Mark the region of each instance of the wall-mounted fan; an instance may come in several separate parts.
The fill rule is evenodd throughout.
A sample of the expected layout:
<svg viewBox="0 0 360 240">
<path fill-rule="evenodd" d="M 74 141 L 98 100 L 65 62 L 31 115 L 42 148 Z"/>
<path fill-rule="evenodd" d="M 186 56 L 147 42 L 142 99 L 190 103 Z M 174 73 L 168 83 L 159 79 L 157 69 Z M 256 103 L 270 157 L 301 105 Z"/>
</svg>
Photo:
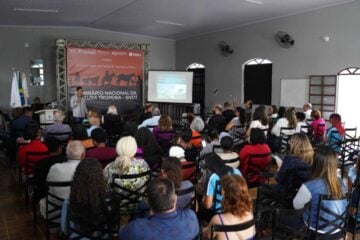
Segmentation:
<svg viewBox="0 0 360 240">
<path fill-rule="evenodd" d="M 279 45 L 280 46 L 284 48 L 288 48 L 292 47 L 295 43 L 294 39 L 287 33 L 282 31 L 280 31 L 276 33 L 275 38 L 276 41 Z"/>
<path fill-rule="evenodd" d="M 230 46 L 225 42 L 224 41 L 220 41 L 218 45 L 223 56 L 228 56 L 232 54 L 233 54 L 234 50 L 230 48 Z"/>
</svg>

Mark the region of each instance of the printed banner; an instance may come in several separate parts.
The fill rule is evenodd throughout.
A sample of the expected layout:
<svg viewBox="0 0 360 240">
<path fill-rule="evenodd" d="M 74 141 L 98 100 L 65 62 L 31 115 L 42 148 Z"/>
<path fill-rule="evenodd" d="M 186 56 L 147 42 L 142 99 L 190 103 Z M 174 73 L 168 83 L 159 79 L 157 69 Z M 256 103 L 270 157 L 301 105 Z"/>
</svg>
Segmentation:
<svg viewBox="0 0 360 240">
<path fill-rule="evenodd" d="M 143 51 L 139 50 L 115 49 L 105 49 L 85 48 L 67 47 L 67 72 L 69 99 L 75 92 L 77 86 L 82 86 L 84 90 L 84 94 L 88 109 L 106 110 L 109 105 L 114 104 L 118 107 L 118 113 L 128 112 L 142 105 L 142 90 L 144 74 L 144 58 Z"/>
</svg>

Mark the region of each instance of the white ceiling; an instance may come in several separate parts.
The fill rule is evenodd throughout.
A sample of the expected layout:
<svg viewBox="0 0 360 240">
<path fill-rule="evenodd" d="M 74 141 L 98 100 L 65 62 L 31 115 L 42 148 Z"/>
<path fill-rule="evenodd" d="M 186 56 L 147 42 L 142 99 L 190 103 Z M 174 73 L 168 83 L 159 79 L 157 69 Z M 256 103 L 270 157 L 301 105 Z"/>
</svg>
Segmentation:
<svg viewBox="0 0 360 240">
<path fill-rule="evenodd" d="M 251 3 L 246 0 L 99 0 L 0 0 L 0 25 L 7 26 L 76 26 L 94 28 L 174 39 L 181 39 L 251 23 L 326 7 L 353 1 L 354 0 L 257 0 L 264 4 Z M 13 11 L 15 8 L 59 10 L 57 13 Z M 156 22 L 156 20 L 171 22 L 184 25 L 184 26 L 166 24 Z"/>
</svg>

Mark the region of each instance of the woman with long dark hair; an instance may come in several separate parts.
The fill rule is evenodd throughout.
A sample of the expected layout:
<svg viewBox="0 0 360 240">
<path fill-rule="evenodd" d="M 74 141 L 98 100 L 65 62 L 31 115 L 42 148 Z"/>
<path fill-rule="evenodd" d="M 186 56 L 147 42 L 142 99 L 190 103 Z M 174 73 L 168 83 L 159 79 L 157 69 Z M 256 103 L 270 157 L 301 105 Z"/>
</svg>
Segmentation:
<svg viewBox="0 0 360 240">
<path fill-rule="evenodd" d="M 250 195 L 248 191 L 247 185 L 245 179 L 240 176 L 236 175 L 226 175 L 221 178 L 222 194 L 222 207 L 223 212 L 212 217 L 212 218 L 209 224 L 203 231 L 203 236 L 206 240 L 210 238 L 211 231 L 211 226 L 215 224 L 218 225 L 230 225 L 241 224 L 250 221 L 254 218 L 252 211 L 252 200 Z M 255 225 L 242 231 L 236 232 L 215 232 L 215 238 L 219 240 L 240 239 L 245 239 L 249 240 L 254 239 L 255 235 Z"/>
<path fill-rule="evenodd" d="M 246 133 L 246 136 L 249 137 L 252 129 L 257 128 L 264 130 L 269 128 L 269 120 L 264 107 L 262 106 L 260 106 L 256 108 L 253 115 L 253 120 L 250 125 L 249 128 Z"/>
<path fill-rule="evenodd" d="M 147 128 L 143 127 L 139 129 L 135 135 L 136 142 L 138 147 L 138 152 L 137 157 L 141 157 L 147 162 L 151 169 L 156 168 L 160 162 L 161 160 L 161 150 L 154 136 L 151 131 Z"/>
<path fill-rule="evenodd" d="M 203 199 L 203 204 L 205 208 L 210 209 L 221 209 L 221 203 L 214 200 L 214 194 L 216 190 L 216 182 L 220 180 L 224 175 L 231 174 L 236 174 L 241 176 L 240 170 L 227 166 L 221 158 L 217 154 L 213 153 L 205 157 L 205 166 L 208 172 L 209 172 L 208 177 L 206 177 L 205 191 L 205 195 Z M 222 195 L 215 195 L 216 199 L 220 201 L 222 200 Z"/>
<path fill-rule="evenodd" d="M 69 225 L 68 233 L 70 239 L 77 237 L 80 232 L 83 235 L 90 235 L 99 239 L 107 239 L 109 234 L 103 234 L 103 231 L 109 227 L 109 222 L 111 219 L 111 214 L 114 209 L 109 209 L 110 204 L 108 202 L 111 200 L 106 192 L 106 186 L 102 172 L 103 171 L 102 166 L 99 161 L 93 158 L 86 158 L 80 162 L 75 171 L 71 187 L 70 200 L 64 202 L 62 214 L 62 227 L 63 231 L 66 231 L 66 226 Z M 67 221 L 70 221 L 67 225 Z"/>
</svg>

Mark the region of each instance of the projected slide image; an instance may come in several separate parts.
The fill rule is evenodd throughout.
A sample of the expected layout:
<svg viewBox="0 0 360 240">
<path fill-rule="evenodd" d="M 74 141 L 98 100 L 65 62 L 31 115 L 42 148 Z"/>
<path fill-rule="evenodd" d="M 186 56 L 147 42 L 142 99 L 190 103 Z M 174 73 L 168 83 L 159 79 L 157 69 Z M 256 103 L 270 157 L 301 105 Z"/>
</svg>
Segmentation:
<svg viewBox="0 0 360 240">
<path fill-rule="evenodd" d="M 164 76 L 160 79 L 157 82 L 157 91 L 158 99 L 167 100 L 165 99 L 174 100 L 182 100 L 186 99 L 186 92 L 187 90 L 186 79 L 175 76 L 170 74 L 165 76 Z"/>
</svg>

